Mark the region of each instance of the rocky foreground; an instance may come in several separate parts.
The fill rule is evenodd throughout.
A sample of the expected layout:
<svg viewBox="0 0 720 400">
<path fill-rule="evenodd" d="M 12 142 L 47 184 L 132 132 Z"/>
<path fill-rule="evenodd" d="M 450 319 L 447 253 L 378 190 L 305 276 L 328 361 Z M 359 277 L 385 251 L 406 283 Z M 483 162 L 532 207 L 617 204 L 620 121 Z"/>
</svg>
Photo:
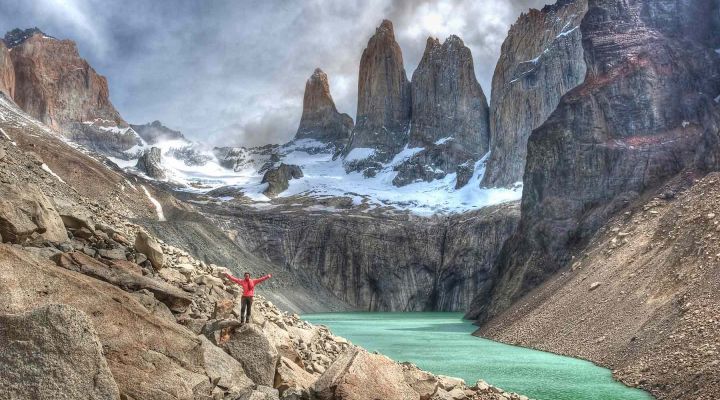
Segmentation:
<svg viewBox="0 0 720 400">
<path fill-rule="evenodd" d="M 315 326 L 282 311 L 258 295 L 251 323 L 242 325 L 238 322 L 240 291 L 223 277 L 227 269 L 198 261 L 185 252 L 148 235 L 132 222 L 114 227 L 99 221 L 111 218 L 59 213 L 39 199 L 33 200 L 44 222 L 56 229 L 53 234 L 67 237 L 60 242 L 42 237 L 51 231 L 9 237 L 15 244 L 0 244 L 0 342 L 2 346 L 0 378 L 0 398 L 187 399 L 521 399 L 525 397 L 501 391 L 480 381 L 470 388 L 460 379 L 431 375 L 408 363 L 400 364 L 378 354 L 373 354 L 334 335 L 325 326 Z M 5 207 L 0 214 L 5 239 L 9 226 L 19 227 Z"/>
</svg>

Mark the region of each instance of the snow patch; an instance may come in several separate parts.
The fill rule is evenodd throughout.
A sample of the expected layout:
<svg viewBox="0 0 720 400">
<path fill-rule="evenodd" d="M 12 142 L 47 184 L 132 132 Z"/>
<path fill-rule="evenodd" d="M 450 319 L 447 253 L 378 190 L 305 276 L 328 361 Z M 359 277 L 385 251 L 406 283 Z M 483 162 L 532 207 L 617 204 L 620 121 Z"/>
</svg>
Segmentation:
<svg viewBox="0 0 720 400">
<path fill-rule="evenodd" d="M 714 100 L 715 102 L 720 104 L 720 95 L 718 95 Z"/>
<path fill-rule="evenodd" d="M 345 161 L 349 162 L 363 160 L 371 157 L 375 155 L 376 150 L 372 148 L 355 148 L 345 157 Z"/>
<path fill-rule="evenodd" d="M 152 196 L 144 185 L 140 185 L 148 198 L 155 207 L 159 222 L 160 221 L 166 221 L 162 207 L 162 206 L 158 200 L 153 197 Z"/>
<path fill-rule="evenodd" d="M 62 183 L 66 183 L 63 179 L 51 170 L 47 164 L 43 163 L 41 166 L 41 168 Z"/>
<path fill-rule="evenodd" d="M 453 137 L 451 136 L 443 138 L 442 138 L 434 142 L 435 145 L 441 145 L 448 142 L 449 141 L 453 139 Z"/>
<path fill-rule="evenodd" d="M 556 38 L 565 37 L 569 35 L 579 28 L 581 26 L 575 26 L 575 27 L 567 31 L 564 31 L 559 34 L 558 34 Z M 564 27 L 563 30 L 565 29 Z M 567 28 L 567 25 L 566 26 Z"/>
<path fill-rule="evenodd" d="M 691 123 L 687 121 L 683 121 L 682 123 L 682 127 L 685 128 L 689 126 L 690 124 Z"/>
</svg>

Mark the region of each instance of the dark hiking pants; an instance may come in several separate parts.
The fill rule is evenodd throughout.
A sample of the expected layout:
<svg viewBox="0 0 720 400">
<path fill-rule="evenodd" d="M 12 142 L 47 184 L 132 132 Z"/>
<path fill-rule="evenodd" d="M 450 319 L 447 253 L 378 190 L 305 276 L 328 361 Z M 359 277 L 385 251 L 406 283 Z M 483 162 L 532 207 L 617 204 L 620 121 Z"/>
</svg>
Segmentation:
<svg viewBox="0 0 720 400">
<path fill-rule="evenodd" d="M 247 297 L 243 296 L 241 300 L 241 322 L 250 322 L 251 309 L 252 307 L 253 301 L 253 297 Z"/>
</svg>

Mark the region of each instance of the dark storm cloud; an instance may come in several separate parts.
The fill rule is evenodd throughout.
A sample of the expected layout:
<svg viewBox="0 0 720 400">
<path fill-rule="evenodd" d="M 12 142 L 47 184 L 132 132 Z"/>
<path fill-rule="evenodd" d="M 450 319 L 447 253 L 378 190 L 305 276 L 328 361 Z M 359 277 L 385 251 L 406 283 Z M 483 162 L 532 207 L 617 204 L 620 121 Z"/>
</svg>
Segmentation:
<svg viewBox="0 0 720 400">
<path fill-rule="evenodd" d="M 246 1 L 44 0 L 28 1 L 1 0 L 0 22 L 5 30 L 36 26 L 53 36 L 76 40 L 82 55 L 101 73 L 108 77 L 113 102 L 128 122 L 139 123 L 159 119 L 172 128 L 180 129 L 190 138 L 215 144 L 254 145 L 284 141 L 292 137 L 300 119 L 304 82 L 317 66 L 329 74 L 332 94 L 340 111 L 354 116 L 356 110 L 357 72 L 360 54 L 382 18 L 392 19 L 402 49 L 409 79 L 421 57 L 428 34 L 443 39 L 450 34 L 458 34 L 472 50 L 478 79 L 489 98 L 490 81 L 501 44 L 509 27 L 521 13 L 531 7 L 537 8 L 551 0 L 454 0 L 370 0 Z"/>
</svg>

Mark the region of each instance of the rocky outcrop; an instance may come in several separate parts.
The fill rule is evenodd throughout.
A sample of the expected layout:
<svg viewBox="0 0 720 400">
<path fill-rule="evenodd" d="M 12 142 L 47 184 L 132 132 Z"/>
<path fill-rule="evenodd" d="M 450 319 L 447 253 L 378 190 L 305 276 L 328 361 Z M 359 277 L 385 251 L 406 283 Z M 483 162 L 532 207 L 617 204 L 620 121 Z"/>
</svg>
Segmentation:
<svg viewBox="0 0 720 400">
<path fill-rule="evenodd" d="M 589 2 L 589 8 L 581 26 L 588 73 L 584 83 L 567 93 L 549 119 L 532 133 L 529 141 L 522 202 L 522 218 L 517 232 L 506 244 L 499 259 L 497 283 L 491 293 L 480 293 L 468 313 L 469 317 L 485 320 L 507 308 L 512 302 L 571 261 L 571 250 L 582 246 L 608 218 L 644 192 L 657 187 L 684 169 L 712 170 L 720 168 L 720 111 L 714 99 L 720 91 L 720 56 L 716 51 L 720 29 L 714 14 L 717 10 L 715 3 L 708 1 L 683 1 L 675 2 L 595 0 Z"/>
<path fill-rule="evenodd" d="M 527 141 L 532 130 L 540 126 L 556 108 L 562 95 L 584 81 L 586 69 L 581 41 L 582 35 L 579 25 L 587 9 L 587 0 L 562 0 L 541 10 L 532 9 L 528 14 L 523 14 L 511 28 L 503 44 L 492 82 L 492 97 L 490 105 L 491 152 L 482 185 L 490 187 L 511 185 L 522 180 L 527 150 Z"/>
<path fill-rule="evenodd" d="M 23 398 L 46 399 L 56 398 L 77 399 L 114 400 L 120 399 L 119 391 L 104 357 L 101 343 L 88 316 L 78 309 L 65 305 L 51 304 L 20 314 L 0 315 L 0 345 L 3 350 L 0 354 L 0 390 L 4 398 Z"/>
<path fill-rule="evenodd" d="M 17 29 L 7 33 L 4 42 L 9 47 L 15 76 L 15 85 L 13 100 L 28 114 L 77 142 L 93 149 L 116 156 L 138 143 L 138 137 L 128 126 L 109 100 L 109 91 L 106 78 L 98 74 L 79 54 L 75 42 L 68 40 L 59 40 L 49 36 L 35 28 L 23 31 Z"/>
<path fill-rule="evenodd" d="M 417 68 L 412 75 L 412 127 L 410 133 L 410 147 L 424 147 L 433 144 L 442 139 L 451 138 L 469 152 L 476 155 L 484 154 L 488 150 L 489 134 L 488 106 L 486 97 L 476 79 L 471 51 L 458 36 L 452 35 L 441 45 L 438 39 L 428 38 L 424 54 Z"/>
<path fill-rule="evenodd" d="M 0 192 L 2 196 L 0 200 L 0 238 L 3 242 L 18 243 L 23 243 L 27 240 L 35 238 L 36 235 L 46 240 L 58 243 L 67 241 L 68 237 L 61 217 L 51 202 L 34 186 L 21 187 L 0 182 Z"/>
<path fill-rule="evenodd" d="M 303 173 L 299 166 L 281 163 L 279 166 L 268 169 L 265 173 L 261 182 L 262 183 L 267 183 L 268 187 L 262 192 L 268 197 L 275 197 L 285 190 L 289 187 L 289 181 L 292 179 L 298 179 L 303 177 Z"/>
<path fill-rule="evenodd" d="M 343 300 L 361 310 L 378 311 L 453 311 L 466 309 L 474 295 L 488 285 L 495 258 L 504 242 L 514 231 L 518 217 L 518 204 L 510 203 L 455 216 L 428 218 L 332 212 L 325 213 L 263 211 L 255 209 L 240 209 L 234 212 L 224 210 L 222 218 L 219 210 L 209 210 L 240 246 L 277 265 L 284 265 L 296 273 L 302 281 L 317 282 Z"/>
<path fill-rule="evenodd" d="M 130 126 L 149 146 L 165 140 L 185 140 L 184 135 L 179 131 L 173 130 L 165 126 L 160 121 L 156 120 L 155 121 L 141 125 L 130 124 Z"/>
<path fill-rule="evenodd" d="M 455 173 L 460 165 L 472 165 L 489 149 L 489 121 L 487 100 L 475 77 L 472 54 L 459 37 L 452 35 L 441 45 L 438 39 L 428 38 L 424 55 L 412 78 L 412 120 L 409 143 L 409 147 L 424 149 L 394 168 L 398 173 L 392 182 L 398 187 L 418 181 L 430 181 L 443 178 L 450 173 Z M 464 186 L 468 180 L 458 180 L 457 188 Z"/>
<path fill-rule="evenodd" d="M 272 386 L 274 382 L 276 366 L 279 360 L 279 355 L 276 348 L 271 344 L 266 336 L 260 328 L 248 324 L 240 328 L 235 330 L 227 341 L 222 345 L 226 352 L 241 363 L 248 377 L 254 382 L 259 385 Z"/>
<path fill-rule="evenodd" d="M 142 155 L 137 161 L 136 168 L 141 171 L 146 173 L 150 177 L 156 179 L 165 179 L 166 175 L 163 167 L 162 166 L 162 158 L 161 149 L 156 147 L 152 147 L 148 150 L 145 150 Z"/>
<path fill-rule="evenodd" d="M 404 69 L 401 49 L 395 39 L 392 22 L 384 20 L 370 39 L 362 55 L 359 74 L 357 120 L 346 153 L 347 154 L 354 149 L 367 148 L 375 150 L 374 161 L 387 162 L 404 147 L 408 139 L 407 135 L 411 116 L 411 88 Z"/>
<path fill-rule="evenodd" d="M 165 266 L 165 257 L 161 246 L 156 240 L 143 231 L 139 231 L 136 235 L 134 243 L 135 250 L 145 255 L 155 269 L 159 270 Z"/>
<path fill-rule="evenodd" d="M 353 121 L 349 115 L 338 113 L 331 94 L 327 74 L 318 67 L 306 82 L 303 103 L 303 112 L 299 126 L 294 139 L 316 139 L 321 141 L 334 143 L 338 147 L 345 146 L 353 128 Z"/>
<path fill-rule="evenodd" d="M 15 87 L 15 72 L 10 53 L 7 47 L 3 41 L 0 41 L 0 92 L 4 93 L 7 97 L 11 99 L 14 97 Z"/>
</svg>

